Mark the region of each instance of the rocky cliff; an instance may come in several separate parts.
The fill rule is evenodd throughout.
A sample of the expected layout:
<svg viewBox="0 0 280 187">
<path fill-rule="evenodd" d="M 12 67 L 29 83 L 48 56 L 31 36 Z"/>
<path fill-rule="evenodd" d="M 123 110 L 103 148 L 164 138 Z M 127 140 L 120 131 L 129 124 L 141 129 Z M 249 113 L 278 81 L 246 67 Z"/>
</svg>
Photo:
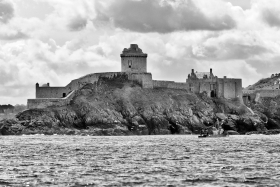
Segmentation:
<svg viewBox="0 0 280 187">
<path fill-rule="evenodd" d="M 209 128 L 216 123 L 217 119 L 220 121 L 224 120 L 223 126 L 225 130 L 236 131 L 243 134 L 252 131 L 264 131 L 275 127 L 279 128 L 277 120 L 274 126 L 269 123 L 265 123 L 266 116 L 263 111 L 252 114 L 247 108 L 239 99 L 231 100 L 213 98 L 209 98 L 206 94 L 194 94 L 184 90 L 167 89 L 163 88 L 153 89 L 144 89 L 135 82 L 129 81 L 125 75 L 121 75 L 113 78 L 102 78 L 95 84 L 88 84 L 76 92 L 74 97 L 69 105 L 61 107 L 51 107 L 43 109 L 32 109 L 21 112 L 16 116 L 17 120 L 4 120 L 0 121 L 0 131 L 1 135 L 20 134 L 73 134 L 96 135 L 112 135 L 167 134 L 182 134 L 199 133 L 201 129 Z"/>
</svg>

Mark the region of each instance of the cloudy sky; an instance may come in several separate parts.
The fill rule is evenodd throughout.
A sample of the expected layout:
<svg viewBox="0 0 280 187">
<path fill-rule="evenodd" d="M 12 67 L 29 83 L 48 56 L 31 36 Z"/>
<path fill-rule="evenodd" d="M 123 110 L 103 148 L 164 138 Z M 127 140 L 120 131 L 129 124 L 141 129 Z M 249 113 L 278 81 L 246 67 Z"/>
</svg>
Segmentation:
<svg viewBox="0 0 280 187">
<path fill-rule="evenodd" d="M 72 80 L 89 73 L 113 71 L 120 71 L 120 52 L 132 43 L 138 44 L 143 51 L 148 54 L 148 71 L 153 74 L 153 79 L 184 82 L 191 70 L 206 71 L 213 67 L 214 74 L 220 77 L 225 76 L 243 79 L 243 87 L 254 83 L 261 78 L 267 77 L 276 72 L 280 72 L 280 0 L 157 0 L 0 0 L 0 104 L 26 104 L 27 98 L 35 98 L 35 83 L 43 84 L 48 82 L 53 86 L 64 86 Z"/>
</svg>

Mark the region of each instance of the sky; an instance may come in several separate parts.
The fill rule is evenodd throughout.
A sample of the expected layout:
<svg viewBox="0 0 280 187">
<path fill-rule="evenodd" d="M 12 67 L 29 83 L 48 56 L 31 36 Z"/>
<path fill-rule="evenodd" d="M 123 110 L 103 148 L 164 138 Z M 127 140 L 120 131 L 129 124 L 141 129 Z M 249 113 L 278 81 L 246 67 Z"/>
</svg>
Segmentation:
<svg viewBox="0 0 280 187">
<path fill-rule="evenodd" d="M 136 0 L 6 0 L 0 0 L 0 104 L 26 104 L 28 98 L 35 98 L 35 86 L 37 82 L 41 85 L 49 82 L 51 86 L 65 86 L 72 80 L 90 73 L 101 72 L 117 72 L 121 70 L 120 60 L 120 53 L 131 44 L 138 44 L 144 53 L 148 53 L 148 72 L 152 73 L 154 80 L 168 80 L 180 82 L 184 82 L 191 70 L 206 72 L 211 68 L 218 77 L 242 78 L 244 88 L 262 78 L 268 77 L 273 73 L 280 73 L 280 0 L 274 0 Z"/>
</svg>

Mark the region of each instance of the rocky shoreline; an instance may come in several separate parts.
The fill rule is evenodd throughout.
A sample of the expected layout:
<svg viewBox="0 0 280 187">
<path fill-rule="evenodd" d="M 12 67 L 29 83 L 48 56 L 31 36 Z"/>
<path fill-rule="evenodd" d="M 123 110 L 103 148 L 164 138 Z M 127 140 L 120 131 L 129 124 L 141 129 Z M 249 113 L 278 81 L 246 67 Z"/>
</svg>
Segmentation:
<svg viewBox="0 0 280 187">
<path fill-rule="evenodd" d="M 92 136 L 118 136 L 141 135 L 151 135 L 147 129 L 145 128 L 134 130 L 130 130 L 125 126 L 116 125 L 116 126 L 109 128 L 94 128 L 90 127 L 85 129 L 70 128 L 66 127 L 62 127 L 58 125 L 47 125 L 42 121 L 19 121 L 15 119 L 5 119 L 0 122 L 0 135 L 69 135 Z M 230 135 L 254 135 L 258 134 L 267 135 L 271 135 L 280 134 L 280 129 L 275 129 L 271 130 L 266 130 L 252 131 L 240 134 L 236 131 L 232 130 L 227 130 L 224 132 Z M 183 134 L 187 135 L 192 134 L 199 134 L 199 132 L 181 131 L 177 133 L 173 133 L 169 130 L 163 131 L 157 133 L 153 133 L 153 135 L 176 134 Z M 212 128 L 206 126 L 204 129 Z"/>
<path fill-rule="evenodd" d="M 122 76 L 111 79 L 101 79 L 95 84 L 88 84 L 76 92 L 70 104 L 63 106 L 51 107 L 40 109 L 32 109 L 26 110 L 17 114 L 14 119 L 5 119 L 0 121 L 0 135 L 40 134 L 91 135 L 95 136 L 106 135 L 110 136 L 129 135 L 148 135 L 171 134 L 199 134 L 202 129 L 210 129 L 218 122 L 224 121 L 222 125 L 225 131 L 229 131 L 233 134 L 279 134 L 280 124 L 280 118 L 278 118 L 280 110 L 280 99 L 278 98 L 256 102 L 253 101 L 247 105 L 253 110 L 249 110 L 240 99 L 235 99 L 229 100 L 221 98 L 209 98 L 205 93 L 197 94 L 191 93 L 186 90 L 180 90 L 161 88 L 163 89 L 143 89 L 140 85 Z"/>
</svg>

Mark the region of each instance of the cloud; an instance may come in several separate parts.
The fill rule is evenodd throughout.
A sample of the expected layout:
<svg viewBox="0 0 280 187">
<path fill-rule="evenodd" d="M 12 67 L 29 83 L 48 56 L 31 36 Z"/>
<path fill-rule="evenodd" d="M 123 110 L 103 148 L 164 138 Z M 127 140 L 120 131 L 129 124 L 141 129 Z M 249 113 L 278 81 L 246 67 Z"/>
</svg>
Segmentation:
<svg viewBox="0 0 280 187">
<path fill-rule="evenodd" d="M 265 26 L 264 24 L 263 28 L 268 26 L 267 25 L 274 27 L 280 27 L 280 1 L 278 0 L 271 0 L 267 1 L 259 0 L 251 0 L 252 7 L 250 11 L 248 11 L 248 16 L 253 16 L 255 19 L 255 21 L 261 21 L 266 24 Z"/>
<path fill-rule="evenodd" d="M 83 18 L 79 16 L 78 16 L 74 18 L 73 18 L 68 25 L 68 28 L 72 31 L 77 31 L 81 30 L 86 27 L 87 23 L 87 19 Z"/>
<path fill-rule="evenodd" d="M 275 26 L 280 27 L 280 14 L 275 12 L 275 11 L 267 9 L 266 9 L 264 10 L 263 10 L 262 14 L 265 21 L 271 26 Z"/>
<path fill-rule="evenodd" d="M 252 58 L 256 56 L 260 56 L 267 53 L 272 53 L 269 46 L 254 32 L 244 31 L 233 31 L 229 32 L 224 32 L 214 35 L 209 35 L 209 38 L 205 39 L 201 44 L 193 45 L 192 47 L 192 51 L 194 58 L 212 60 L 230 60 L 245 59 Z"/>
<path fill-rule="evenodd" d="M 62 32 L 73 31 L 80 31 L 84 29 L 89 21 L 94 19 L 96 17 L 96 13 L 94 2 L 96 2 L 91 0 L 75 1 L 67 1 L 47 0 L 41 0 L 48 3 L 54 8 L 54 11 L 46 17 L 46 20 L 47 24 L 55 29 L 59 29 L 64 31 Z M 64 30 L 67 29 L 66 31 Z"/>
<path fill-rule="evenodd" d="M 0 33 L 0 40 L 15 40 L 27 38 L 29 37 L 25 34 L 23 32 L 14 30 L 9 32 L 3 32 L 3 30 L 1 30 Z"/>
<path fill-rule="evenodd" d="M 13 18 L 14 14 L 14 8 L 12 3 L 6 0 L 0 0 L 0 22 L 5 23 L 6 23 L 11 19 Z"/>
<path fill-rule="evenodd" d="M 103 20 L 107 20 L 103 17 L 107 17 L 112 20 L 116 27 L 119 27 L 124 29 L 128 29 L 132 31 L 143 32 L 151 32 L 168 33 L 176 31 L 205 30 L 210 30 L 214 31 L 231 29 L 235 27 L 236 25 L 235 21 L 227 14 L 218 15 L 211 17 L 207 17 L 191 0 L 183 1 L 178 1 L 175 5 L 170 3 L 166 1 L 156 0 L 153 1 L 149 0 L 140 0 L 136 1 L 130 0 L 119 0 L 114 2 L 102 11 L 102 7 L 99 5 L 97 8 L 99 9 L 98 13 L 102 14 L 96 17 Z"/>
<path fill-rule="evenodd" d="M 279 64 L 280 59 L 280 55 L 275 55 L 275 56 L 265 59 L 257 59 L 247 60 L 247 63 L 255 67 L 257 72 L 266 76 L 267 77 L 269 77 L 271 74 L 280 73 L 279 68 L 280 70 L 280 62 Z"/>
</svg>

